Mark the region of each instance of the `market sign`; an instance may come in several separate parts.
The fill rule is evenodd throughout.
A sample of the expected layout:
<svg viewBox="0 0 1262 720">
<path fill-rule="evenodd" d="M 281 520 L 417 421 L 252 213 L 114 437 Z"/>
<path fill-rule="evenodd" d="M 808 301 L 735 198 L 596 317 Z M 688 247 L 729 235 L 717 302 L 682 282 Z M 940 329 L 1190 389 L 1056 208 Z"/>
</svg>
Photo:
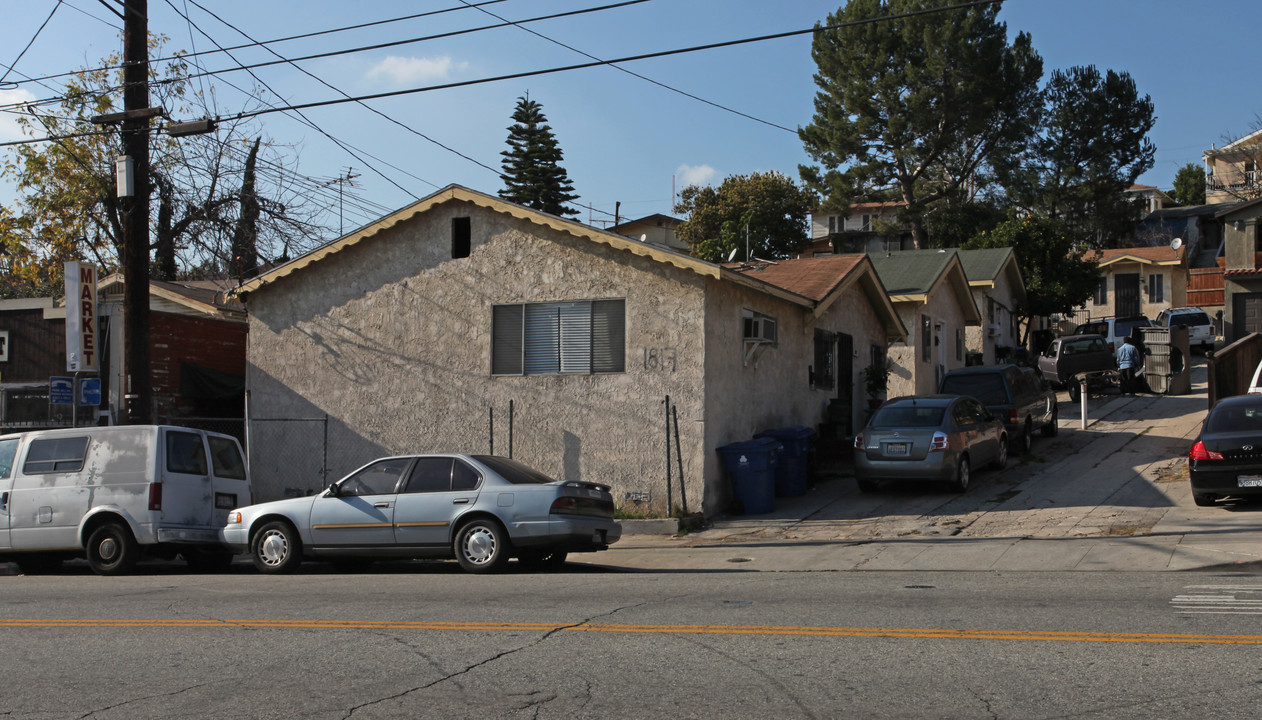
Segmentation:
<svg viewBox="0 0 1262 720">
<path fill-rule="evenodd" d="M 73 261 L 65 263 L 66 309 L 66 350 L 67 370 L 72 372 L 99 370 L 99 344 L 100 336 L 97 309 L 97 268 L 93 265 Z"/>
</svg>

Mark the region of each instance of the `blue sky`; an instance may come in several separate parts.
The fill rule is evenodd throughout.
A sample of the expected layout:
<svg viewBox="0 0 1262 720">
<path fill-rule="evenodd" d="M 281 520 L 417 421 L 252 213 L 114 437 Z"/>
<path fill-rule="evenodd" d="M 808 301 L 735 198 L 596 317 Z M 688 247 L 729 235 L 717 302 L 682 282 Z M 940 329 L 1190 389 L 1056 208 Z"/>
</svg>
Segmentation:
<svg viewBox="0 0 1262 720">
<path fill-rule="evenodd" d="M 689 183 L 716 183 L 729 175 L 776 169 L 796 179 L 798 165 L 808 160 L 793 129 L 810 122 L 814 90 L 809 35 L 629 63 L 623 67 L 662 85 L 605 66 L 370 101 L 372 107 L 436 142 L 432 142 L 354 104 L 309 109 L 305 115 L 322 130 L 363 152 L 355 159 L 319 132 L 279 113 L 258 117 L 261 132 L 296 149 L 302 174 L 327 180 L 351 170 L 358 175 L 354 192 L 386 208 L 397 208 L 452 182 L 493 194 L 502 186 L 497 174 L 515 100 L 525 93 L 541 103 L 565 154 L 565 166 L 585 208 L 579 219 L 605 225 L 620 202 L 623 219 L 671 212 L 672 195 Z M 1000 15 L 1011 32 L 1027 31 L 1044 60 L 1045 71 L 1085 64 L 1128 72 L 1155 103 L 1157 122 L 1150 136 L 1157 148 L 1156 165 L 1139 182 L 1169 188 L 1178 167 L 1201 159 L 1201 151 L 1256 129 L 1262 102 L 1248 78 L 1262 6 L 1254 0 L 1216 0 L 1199 4 L 1182 0 L 1008 0 Z M 651 0 L 621 8 L 530 24 L 544 39 L 514 26 L 302 63 L 302 67 L 350 95 L 387 92 L 588 62 L 577 50 L 608 59 L 808 28 L 839 7 L 836 0 Z M 198 0 L 229 24 L 260 40 L 459 6 L 461 0 L 256 2 Z M 121 47 L 116 19 L 99 1 L 64 1 L 15 68 L 27 76 L 41 76 L 92 64 Z M 288 58 L 410 38 L 500 22 L 475 8 L 272 46 Z M 176 13 L 176 7 L 223 46 L 248 42 L 189 0 L 149 0 L 151 30 L 169 36 L 167 49 L 208 50 L 214 45 Z M 0 60 L 11 64 L 52 10 L 57 0 L 9 1 L 0 35 Z M 268 104 L 301 103 L 333 99 L 337 93 L 286 65 L 255 71 L 278 95 L 263 95 Z M 504 0 L 483 9 L 512 20 L 609 4 L 615 0 Z M 227 116 L 256 103 L 217 79 L 212 112 Z M 45 87 L 25 84 L 0 90 L 0 104 L 54 94 Z M 234 53 L 241 63 L 275 59 L 257 48 Z M 207 69 L 220 70 L 235 63 L 221 54 L 201 59 Z M 10 115 L 0 112 L 0 140 L 14 139 Z M 255 81 L 239 71 L 221 78 L 248 89 Z M 374 218 L 348 212 L 347 229 Z M 744 117 L 681 94 L 678 90 L 756 118 Z"/>
</svg>

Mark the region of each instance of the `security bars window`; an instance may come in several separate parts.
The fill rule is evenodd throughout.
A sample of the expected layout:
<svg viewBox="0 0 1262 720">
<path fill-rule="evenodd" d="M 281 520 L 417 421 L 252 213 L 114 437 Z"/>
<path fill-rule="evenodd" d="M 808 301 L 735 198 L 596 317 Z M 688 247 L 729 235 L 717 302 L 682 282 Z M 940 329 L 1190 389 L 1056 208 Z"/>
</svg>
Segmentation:
<svg viewBox="0 0 1262 720">
<path fill-rule="evenodd" d="M 574 374 L 620 373 L 625 371 L 625 300 L 618 299 L 588 301 L 502 305 L 493 306 L 492 329 L 492 375 Z"/>
<path fill-rule="evenodd" d="M 1105 305 L 1107 302 L 1107 284 L 1108 282 L 1106 277 L 1101 277 L 1099 281 L 1093 301 L 1093 305 Z"/>
</svg>

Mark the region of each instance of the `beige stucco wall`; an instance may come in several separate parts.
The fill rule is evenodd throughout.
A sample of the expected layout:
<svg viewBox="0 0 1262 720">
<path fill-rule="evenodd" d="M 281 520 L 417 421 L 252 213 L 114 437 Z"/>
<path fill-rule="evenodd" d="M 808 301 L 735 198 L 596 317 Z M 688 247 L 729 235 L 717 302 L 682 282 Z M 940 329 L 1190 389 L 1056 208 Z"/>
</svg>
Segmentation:
<svg viewBox="0 0 1262 720">
<path fill-rule="evenodd" d="M 867 362 L 868 348 L 874 343 L 884 346 L 884 332 L 870 303 L 857 286 L 850 289 L 817 320 L 810 309 L 730 282 L 710 281 L 707 289 L 706 320 L 705 406 L 709 409 L 705 444 L 716 461 L 707 472 L 707 515 L 725 511 L 732 495 L 716 449 L 731 443 L 751 440 L 756 433 L 775 428 L 805 426 L 814 428 L 824 420 L 830 400 L 839 396 L 840 383 L 848 382 L 855 402 L 851 412 L 854 427 L 862 427 L 863 392 L 858 373 Z M 852 370 L 847 378 L 837 377 L 837 388 L 816 390 L 809 382 L 809 367 L 813 362 L 815 328 L 851 335 L 858 358 L 851 356 Z M 761 346 L 746 363 L 742 315 L 745 308 L 772 317 L 778 322 L 777 344 Z"/>
<path fill-rule="evenodd" d="M 948 284 L 940 283 L 929 296 L 927 303 L 911 302 L 898 302 L 895 306 L 909 335 L 907 343 L 892 344 L 888 350 L 892 363 L 887 395 L 890 398 L 907 395 L 936 393 L 939 374 L 937 366 L 942 365 L 942 373 L 965 366 L 964 356 L 957 354 L 955 340 L 957 330 L 966 337 L 965 312 Z M 932 349 L 930 362 L 924 362 L 921 350 L 921 315 L 928 315 L 933 322 L 933 337 L 940 341 Z"/>
<path fill-rule="evenodd" d="M 1126 262 L 1113 264 L 1103 268 L 1106 278 L 1106 303 L 1097 306 L 1092 299 L 1084 306 L 1078 309 L 1070 318 L 1074 324 L 1085 322 L 1093 318 L 1116 316 L 1116 302 L 1115 277 L 1119 274 L 1140 274 L 1140 314 L 1153 321 L 1164 309 L 1186 306 L 1188 276 L 1186 268 L 1180 265 L 1158 265 L 1143 263 Z M 1149 276 L 1154 274 L 1162 275 L 1164 279 L 1164 302 L 1150 302 Z"/>
<path fill-rule="evenodd" d="M 973 299 L 982 318 L 981 326 L 967 326 L 966 331 L 966 352 L 983 352 L 983 365 L 992 365 L 997 363 L 997 349 L 1001 347 L 1013 350 L 1020 346 L 1020 337 L 1019 324 L 1016 320 L 1015 311 L 1017 302 L 1013 296 L 1013 284 L 1007 273 L 1002 273 L 996 281 L 994 287 L 975 287 L 971 290 Z M 993 316 L 988 316 L 989 299 L 994 299 Z M 997 330 L 993 335 L 990 328 L 994 324 Z"/>
<path fill-rule="evenodd" d="M 703 278 L 697 274 L 465 203 L 449 201 L 262 289 L 249 296 L 250 326 L 247 384 L 250 394 L 252 467 L 259 501 L 320 488 L 320 423 L 277 420 L 329 416 L 328 481 L 381 455 L 423 452 L 488 452 L 493 409 L 495 454 L 509 454 L 509 403 L 513 403 L 512 456 L 557 478 L 610 484 L 618 506 L 648 513 L 666 512 L 665 396 L 677 406 L 683 465 L 690 509 L 699 508 L 713 448 L 704 439 L 703 371 L 705 306 Z M 617 374 L 492 377 L 490 371 L 492 305 L 499 303 L 568 301 L 604 298 L 626 298 L 626 372 Z M 451 259 L 450 218 L 471 217 L 473 246 L 469 258 Z M 679 479 L 673 477 L 674 501 L 679 504 Z"/>
</svg>

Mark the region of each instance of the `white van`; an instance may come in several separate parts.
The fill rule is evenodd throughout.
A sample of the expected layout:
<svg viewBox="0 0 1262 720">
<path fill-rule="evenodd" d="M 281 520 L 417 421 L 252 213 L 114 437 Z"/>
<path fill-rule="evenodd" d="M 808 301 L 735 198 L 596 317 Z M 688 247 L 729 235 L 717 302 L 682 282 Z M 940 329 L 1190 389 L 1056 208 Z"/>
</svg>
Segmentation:
<svg viewBox="0 0 1262 720">
<path fill-rule="evenodd" d="M 0 561 L 15 561 L 27 574 L 54 569 L 66 558 L 84 556 L 98 575 L 126 574 L 143 554 L 170 559 L 179 554 L 192 566 L 205 569 L 226 568 L 233 555 L 220 541 L 219 531 L 226 523 L 228 510 L 252 502 L 251 484 L 240 444 L 231 436 L 182 427 L 140 425 L 35 431 L 0 436 Z"/>
</svg>

